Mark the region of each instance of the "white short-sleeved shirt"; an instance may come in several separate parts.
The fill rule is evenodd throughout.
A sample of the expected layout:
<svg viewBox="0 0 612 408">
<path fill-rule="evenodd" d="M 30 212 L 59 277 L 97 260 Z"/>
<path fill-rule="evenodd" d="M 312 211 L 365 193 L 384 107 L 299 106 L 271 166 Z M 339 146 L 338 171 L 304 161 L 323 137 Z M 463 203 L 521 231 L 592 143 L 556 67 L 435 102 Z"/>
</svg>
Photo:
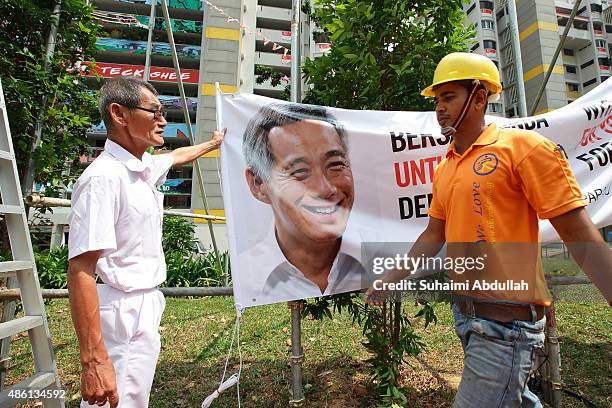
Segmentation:
<svg viewBox="0 0 612 408">
<path fill-rule="evenodd" d="M 364 267 L 360 264 L 362 239 L 356 231 L 347 230 L 343 235 L 340 247 L 331 267 L 328 279 L 328 284 L 324 292 L 314 283 L 304 276 L 300 270 L 289 262 L 281 250 L 277 240 L 274 227 L 271 227 L 265 239 L 240 256 L 247 258 L 248 265 L 256 265 L 257 273 L 252 274 L 248 280 L 243 280 L 240 288 L 242 297 L 245 301 L 244 307 L 313 297 L 324 296 L 358 290 L 363 288 L 367 281 Z"/>
<path fill-rule="evenodd" d="M 69 218 L 70 231 L 68 245 L 70 259 L 88 251 L 103 250 L 96 266 L 96 272 L 105 283 L 119 290 L 127 292 L 152 288 L 161 284 L 166 278 L 166 266 L 162 246 L 163 194 L 156 189 L 164 183 L 168 171 L 174 162 L 170 154 L 154 155 L 144 154 L 141 161 L 116 143 L 107 138 L 104 152 L 87 168 L 75 184 L 72 193 L 72 206 Z"/>
</svg>

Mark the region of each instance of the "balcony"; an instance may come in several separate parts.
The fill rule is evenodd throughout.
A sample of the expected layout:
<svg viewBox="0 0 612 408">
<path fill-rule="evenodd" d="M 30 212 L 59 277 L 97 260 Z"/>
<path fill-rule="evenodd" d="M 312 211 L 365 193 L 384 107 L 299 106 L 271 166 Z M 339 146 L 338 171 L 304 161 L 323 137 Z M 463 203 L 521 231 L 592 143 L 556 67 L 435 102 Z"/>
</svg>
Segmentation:
<svg viewBox="0 0 612 408">
<path fill-rule="evenodd" d="M 174 143 L 183 141 L 187 143 L 189 136 L 187 125 L 183 123 L 168 123 L 164 129 L 163 136 L 166 142 L 174 142 Z M 102 136 L 106 135 L 106 128 L 103 122 L 99 124 L 94 126 L 89 130 L 88 134 L 95 136 Z M 191 124 L 192 132 L 195 136 L 196 133 L 196 126 Z"/>
<path fill-rule="evenodd" d="M 492 48 L 484 48 L 485 56 L 486 56 L 490 58 L 498 58 L 497 50 Z"/>
<path fill-rule="evenodd" d="M 257 22 L 257 26 L 262 28 L 285 31 L 291 31 L 291 10 L 289 9 L 265 6 L 257 6 L 256 12 Z"/>
<path fill-rule="evenodd" d="M 101 38 L 97 39 L 96 43 L 97 49 L 101 52 L 112 54 L 118 54 L 121 56 L 131 55 L 144 57 L 146 55 L 147 45 L 147 41 L 123 40 L 125 39 Z M 195 45 L 175 44 L 178 58 L 194 59 L 199 61 L 201 53 L 201 47 Z M 166 43 L 153 42 L 151 55 L 155 56 L 172 57 L 170 45 Z"/>
<path fill-rule="evenodd" d="M 331 43 L 316 43 L 314 48 L 313 53 L 314 58 L 324 55 L 330 52 L 331 47 Z"/>
<path fill-rule="evenodd" d="M 566 95 L 568 99 L 573 100 L 577 99 L 583 95 L 578 91 L 574 91 L 566 90 Z"/>
<path fill-rule="evenodd" d="M 256 65 L 262 65 L 269 66 L 288 75 L 290 73 L 291 61 L 291 55 L 289 54 L 285 55 L 277 53 L 260 52 L 256 52 L 255 55 L 254 61 Z"/>
<path fill-rule="evenodd" d="M 268 29 L 262 29 L 260 28 L 256 31 L 262 35 L 258 34 L 256 38 L 258 43 L 264 44 L 264 38 L 271 42 L 273 42 L 290 48 L 291 44 L 291 31 L 278 30 Z"/>
<path fill-rule="evenodd" d="M 260 84 L 254 82 L 254 88 L 253 93 L 269 97 L 276 98 L 280 98 L 284 91 L 286 86 L 290 83 L 290 79 L 288 78 L 285 80 L 281 80 L 280 84 L 276 86 L 272 86 L 270 79 Z"/>
</svg>

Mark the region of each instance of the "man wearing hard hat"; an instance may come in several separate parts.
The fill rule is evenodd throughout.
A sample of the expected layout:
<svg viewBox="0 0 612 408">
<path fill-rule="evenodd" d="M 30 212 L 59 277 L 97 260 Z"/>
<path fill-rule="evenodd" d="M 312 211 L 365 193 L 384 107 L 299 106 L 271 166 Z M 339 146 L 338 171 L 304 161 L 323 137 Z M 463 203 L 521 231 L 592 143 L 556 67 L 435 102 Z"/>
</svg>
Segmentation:
<svg viewBox="0 0 612 408">
<path fill-rule="evenodd" d="M 500 129 L 494 124 L 485 124 L 485 113 L 488 102 L 497 99 L 502 89 L 498 69 L 487 57 L 469 53 L 452 53 L 443 58 L 437 66 L 432 85 L 421 92 L 423 96 L 434 98 L 436 116 L 443 134 L 452 136 L 453 140 L 444 159 L 436 168 L 428 225 L 411 250 L 409 256 L 433 256 L 448 242 L 447 253 L 456 256 L 458 246 L 461 251 L 481 254 L 486 249 L 487 265 L 479 275 L 463 276 L 464 281 L 484 280 L 488 282 L 511 279 L 525 281 L 528 288 L 508 287 L 502 290 L 463 290 L 453 292 L 453 311 L 457 333 L 461 340 L 464 352 L 464 370 L 453 407 L 542 407 L 540 400 L 527 388 L 527 380 L 532 369 L 535 350 L 542 347 L 544 341 L 545 309 L 552 301 L 542 270 L 538 246 L 539 236 L 538 219 L 548 219 L 569 248 L 574 258 L 603 294 L 608 302 L 612 302 L 612 255 L 584 209 L 586 204 L 562 148 L 535 132 L 518 129 Z M 367 294 L 370 303 L 380 303 L 374 299 L 376 291 L 370 289 Z M 398 280 L 397 274 L 386 280 Z"/>
</svg>

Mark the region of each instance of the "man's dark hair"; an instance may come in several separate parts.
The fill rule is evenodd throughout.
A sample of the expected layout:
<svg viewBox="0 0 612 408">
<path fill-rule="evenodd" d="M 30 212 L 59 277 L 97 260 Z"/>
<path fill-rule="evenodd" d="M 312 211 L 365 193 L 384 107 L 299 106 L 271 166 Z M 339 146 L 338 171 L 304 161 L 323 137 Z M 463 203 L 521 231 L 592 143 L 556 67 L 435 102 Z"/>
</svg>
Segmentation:
<svg viewBox="0 0 612 408">
<path fill-rule="evenodd" d="M 322 121 L 332 124 L 339 136 L 342 147 L 348 152 L 346 129 L 323 107 L 312 105 L 289 103 L 272 103 L 263 107 L 259 111 L 249 122 L 243 136 L 243 155 L 247 165 L 255 175 L 267 182 L 274 162 L 268 137 L 270 130 L 276 127 L 280 127 L 305 120 L 315 120 Z"/>
<path fill-rule="evenodd" d="M 143 100 L 142 90 L 147 89 L 157 97 L 158 93 L 152 85 L 142 79 L 131 77 L 115 77 L 107 80 L 102 87 L 99 92 L 98 100 L 99 110 L 107 130 L 112 129 L 112 120 L 108 108 L 111 103 L 117 103 L 127 107 L 133 109 L 141 104 Z"/>
</svg>

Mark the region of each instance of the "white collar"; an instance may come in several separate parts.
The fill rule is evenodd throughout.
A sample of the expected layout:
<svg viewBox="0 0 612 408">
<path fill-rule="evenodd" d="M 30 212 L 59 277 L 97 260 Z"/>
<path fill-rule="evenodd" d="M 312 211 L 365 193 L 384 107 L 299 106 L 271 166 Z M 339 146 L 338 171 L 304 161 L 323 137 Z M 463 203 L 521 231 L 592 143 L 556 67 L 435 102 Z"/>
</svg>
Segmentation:
<svg viewBox="0 0 612 408">
<path fill-rule="evenodd" d="M 280 267 L 304 279 L 307 279 L 299 269 L 289 262 L 281 250 L 276 237 L 274 223 L 273 223 L 266 236 L 259 246 L 257 255 L 259 259 L 265 259 L 265 264 L 267 265 L 266 272 L 259 281 L 256 287 L 263 291 L 272 275 Z M 361 258 L 361 237 L 354 231 L 347 229 L 342 236 L 341 245 L 334 259 L 328 279 L 331 283 L 338 279 L 339 268 L 338 265 L 345 261 L 347 257 L 352 258 L 358 262 Z"/>
<path fill-rule="evenodd" d="M 133 172 L 140 173 L 150 172 L 152 163 L 151 156 L 146 152 L 143 154 L 142 161 L 133 155 L 119 144 L 107 138 L 105 144 L 104 149 L 106 152 L 125 165 L 127 169 Z"/>
</svg>

